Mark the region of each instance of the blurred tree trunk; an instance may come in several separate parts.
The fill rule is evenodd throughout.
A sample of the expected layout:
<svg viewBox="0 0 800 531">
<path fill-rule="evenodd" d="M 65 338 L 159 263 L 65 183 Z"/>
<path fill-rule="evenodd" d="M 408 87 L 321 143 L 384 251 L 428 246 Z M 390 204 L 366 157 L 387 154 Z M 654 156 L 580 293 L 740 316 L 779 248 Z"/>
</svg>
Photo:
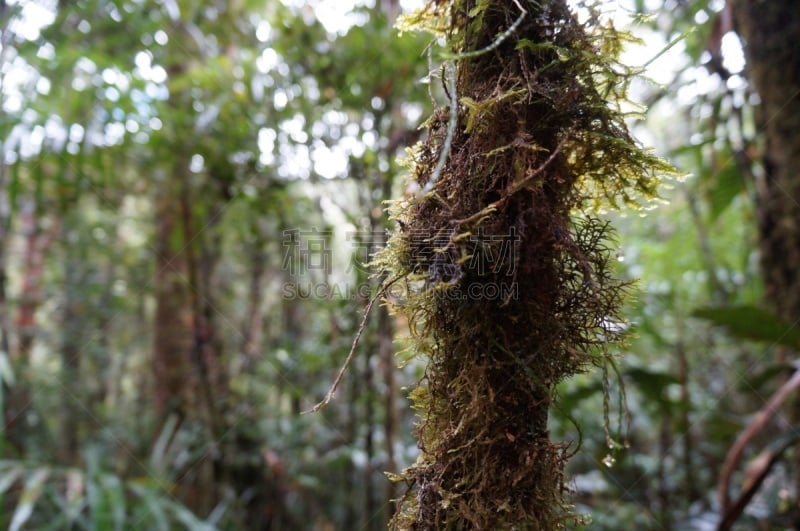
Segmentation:
<svg viewBox="0 0 800 531">
<path fill-rule="evenodd" d="M 7 285 L 8 247 L 11 224 L 11 216 L 13 205 L 10 204 L 9 192 L 11 175 L 9 166 L 6 161 L 4 156 L 0 160 L 0 350 L 6 356 L 10 354 L 9 323 L 9 318 L 7 294 Z M 6 59 L 10 37 L 8 30 L 9 22 L 6 14 L 7 6 L 5 0 L 0 0 L 0 53 L 0 64 L 3 64 Z M 0 137 L 6 138 L 12 125 L 3 118 L 0 122 Z M 5 83 L 5 73 L 0 71 L 0 88 Z M 2 91 L 0 91 L 0 109 L 3 105 L 4 99 Z M 5 394 L 6 381 L 2 381 L 2 390 Z"/>
<path fill-rule="evenodd" d="M 6 438 L 20 454 L 24 453 L 25 446 L 30 444 L 32 432 L 29 416 L 33 410 L 33 400 L 28 383 L 29 362 L 35 338 L 36 324 L 36 313 L 42 301 L 41 283 L 44 270 L 45 257 L 49 251 L 60 229 L 60 223 L 55 219 L 50 219 L 46 231 L 36 200 L 30 199 L 24 203 L 20 211 L 21 230 L 24 242 L 21 270 L 24 271 L 15 323 L 17 334 L 17 345 L 13 358 L 16 380 L 13 386 L 4 388 L 4 421 Z"/>
<path fill-rule="evenodd" d="M 396 367 L 393 344 L 394 328 L 393 322 L 386 306 L 381 306 L 378 310 L 377 334 L 379 343 L 378 351 L 383 369 L 383 379 L 385 387 L 384 394 L 384 442 L 386 454 L 386 472 L 395 475 L 399 472 L 394 449 L 397 438 L 398 415 L 397 408 L 397 386 L 395 380 L 395 373 Z M 392 500 L 398 499 L 400 495 L 397 482 L 389 481 L 386 485 L 386 508 L 385 521 L 390 521 L 394 514 L 394 504 Z"/>
<path fill-rule="evenodd" d="M 177 415 L 182 422 L 202 428 L 200 440 L 193 441 L 194 451 L 200 453 L 200 457 L 180 473 L 177 488 L 178 497 L 200 515 L 213 508 L 215 494 L 213 469 L 208 462 L 210 451 L 202 450 L 211 439 L 208 435 L 209 428 L 202 410 L 207 371 L 203 369 L 202 341 L 206 331 L 194 304 L 192 260 L 188 251 L 195 243 L 186 234 L 192 229 L 186 225 L 187 220 L 183 209 L 188 201 L 189 165 L 188 155 L 178 152 L 171 172 L 165 175 L 156 201 L 156 256 L 154 343 L 153 362 L 157 427 L 156 438 L 169 415 Z"/>
<path fill-rule="evenodd" d="M 10 316 L 8 306 L 7 287 L 8 277 L 7 273 L 8 261 L 8 251 L 10 240 L 11 216 L 11 207 L 8 196 L 9 178 L 9 169 L 3 157 L 0 161 L 0 360 L 10 362 Z M 0 450 L 4 450 L 5 444 L 10 441 L 9 425 L 13 428 L 14 414 L 9 408 L 8 397 L 12 390 L 12 388 L 4 377 L 0 383 L 0 394 L 4 399 L 2 408 L 3 422 L 3 430 L 0 437 Z M 0 64 L 2 64 L 5 46 L 0 43 Z M 0 17 L 5 9 L 5 2 L 0 0 Z M 5 24 L 1 36 L 6 37 Z M 2 132 L 4 137 L 8 128 L 3 127 Z M 0 95 L 0 106 L 2 106 L 2 95 Z M 2 85 L 2 77 L 0 77 L 0 85 Z"/>
<path fill-rule="evenodd" d="M 250 260 L 247 302 L 247 308 L 241 333 L 240 351 L 242 368 L 246 371 L 250 370 L 254 367 L 261 350 L 263 331 L 264 308 L 263 301 L 263 292 L 267 270 L 267 255 L 264 249 L 266 244 L 264 235 L 256 228 L 257 233 L 256 238 L 248 254 Z"/>
<path fill-rule="evenodd" d="M 800 59 L 795 46 L 788 44 L 800 41 L 800 11 L 792 2 L 773 2 L 749 0 L 735 0 L 733 4 L 739 32 L 745 43 L 748 73 L 751 82 L 761 99 L 760 125 L 765 136 L 766 148 L 763 158 L 764 176 L 758 180 L 758 205 L 761 263 L 769 302 L 781 317 L 789 323 L 795 323 L 800 317 Z"/>
<path fill-rule="evenodd" d="M 386 305 L 380 305 L 377 310 L 375 337 L 376 351 L 383 376 L 383 420 L 385 459 L 385 472 L 396 475 L 399 471 L 394 450 L 397 437 L 397 396 L 398 390 L 395 381 L 396 364 L 394 354 L 394 341 L 395 327 Z M 385 213 L 379 217 L 371 216 L 372 230 L 372 254 L 385 247 L 387 237 L 385 228 L 388 224 Z M 388 481 L 382 502 L 385 509 L 384 514 L 385 520 L 379 522 L 384 528 L 394 515 L 395 506 L 392 500 L 399 499 L 400 495 L 397 482 Z M 385 174 L 378 173 L 376 177 L 381 180 L 375 185 L 380 191 L 381 204 L 390 200 L 393 178 L 397 173 L 390 162 L 390 171 Z M 390 151 L 387 155 L 388 160 L 392 159 L 393 155 Z M 382 283 L 384 278 L 377 279 Z"/>
<path fill-rule="evenodd" d="M 9 225 L 8 219 L 4 218 L 0 220 L 0 357 L 4 357 L 6 362 L 10 361 L 10 334 L 7 289 L 7 237 Z M 0 383 L 0 392 L 4 398 L 2 410 L 2 420 L 3 424 L 2 437 L 0 437 L 0 449 L 5 450 L 6 443 L 13 442 L 14 433 L 10 433 L 14 428 L 16 416 L 9 403 L 8 398 L 13 390 L 10 384 L 4 377 Z M 0 172 L 4 171 L 5 167 L 0 161 Z M 1 205 L 4 198 L 0 198 Z"/>
<path fill-rule="evenodd" d="M 80 365 L 87 342 L 85 332 L 86 322 L 89 318 L 86 309 L 88 304 L 86 291 L 88 279 L 86 269 L 89 262 L 83 245 L 74 243 L 71 232 L 80 230 L 69 216 L 65 216 L 64 227 L 61 233 L 61 241 L 64 247 L 63 253 L 64 297 L 61 315 L 61 355 L 60 394 L 62 398 L 60 406 L 58 458 L 63 466 L 74 466 L 78 461 L 80 452 L 81 428 L 80 418 L 85 398 L 83 391 L 87 386 L 81 384 Z"/>
<path fill-rule="evenodd" d="M 197 199 L 205 202 L 204 208 L 197 209 L 205 216 L 195 216 L 196 207 L 189 180 L 184 180 L 181 196 L 181 207 L 183 234 L 187 259 L 189 288 L 192 310 L 193 342 L 192 359 L 193 370 L 199 377 L 199 386 L 195 391 L 199 393 L 197 410 L 203 420 L 212 444 L 216 445 L 227 430 L 223 425 L 223 416 L 228 394 L 228 375 L 223 359 L 223 345 L 218 330 L 218 305 L 215 301 L 219 288 L 215 272 L 219 262 L 221 242 L 216 228 L 224 206 L 230 198 L 226 193 L 225 175 L 211 171 L 207 187 L 197 194 Z"/>
<path fill-rule="evenodd" d="M 185 243 L 182 234 L 179 197 L 182 179 L 188 178 L 188 161 L 179 156 L 175 163 L 174 175 L 163 175 L 156 200 L 156 269 L 154 286 L 156 306 L 154 325 L 154 351 L 153 355 L 155 412 L 160 424 L 171 412 L 183 416 L 186 412 L 186 388 L 191 388 L 189 355 L 192 347 L 192 311 L 188 280 L 188 266 L 184 250 Z"/>
<path fill-rule="evenodd" d="M 766 290 L 767 303 L 786 323 L 797 324 L 800 319 L 800 56 L 797 52 L 797 44 L 800 40 L 800 12 L 796 3 L 752 0 L 731 0 L 738 33 L 744 41 L 748 76 L 753 87 L 760 97 L 761 105 L 758 125 L 764 136 L 765 148 L 762 159 L 763 173 L 757 180 L 757 210 L 762 273 Z M 800 488 L 800 451 L 795 450 L 794 467 L 796 486 Z M 795 426 L 800 420 L 800 400 L 795 400 L 794 410 L 789 421 Z M 780 354 L 787 361 L 797 358 L 797 354 L 784 351 Z M 800 515 L 795 502 L 795 526 L 800 528 Z"/>
</svg>

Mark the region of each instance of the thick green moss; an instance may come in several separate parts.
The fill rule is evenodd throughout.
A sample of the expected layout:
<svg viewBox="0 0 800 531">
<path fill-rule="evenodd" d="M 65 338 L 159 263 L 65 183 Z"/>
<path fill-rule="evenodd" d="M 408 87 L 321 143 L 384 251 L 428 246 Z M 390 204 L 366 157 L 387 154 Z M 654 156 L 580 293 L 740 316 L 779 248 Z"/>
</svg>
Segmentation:
<svg viewBox="0 0 800 531">
<path fill-rule="evenodd" d="M 667 165 L 639 148 L 629 135 L 617 103 L 632 73 L 615 62 L 623 38 L 610 27 L 577 22 L 564 1 L 457 0 L 431 2 L 419 13 L 405 20 L 443 35 L 450 47 L 451 80 L 444 80 L 453 107 L 437 109 L 428 122 L 428 138 L 413 151 L 412 177 L 423 192 L 395 204 L 394 215 L 400 225 L 379 261 L 391 279 L 406 279 L 409 295 L 397 309 L 408 317 L 417 354 L 428 359 L 426 374 L 412 398 L 421 415 L 418 431 L 421 456 L 402 476 L 410 487 L 392 524 L 395 529 L 558 529 L 573 519 L 563 475 L 565 447 L 550 440 L 546 424 L 555 386 L 564 378 L 605 361 L 608 344 L 617 338 L 618 312 L 626 286 L 611 275 L 608 223 L 587 214 L 599 205 L 633 204 L 656 193 L 656 172 L 670 170 Z"/>
</svg>

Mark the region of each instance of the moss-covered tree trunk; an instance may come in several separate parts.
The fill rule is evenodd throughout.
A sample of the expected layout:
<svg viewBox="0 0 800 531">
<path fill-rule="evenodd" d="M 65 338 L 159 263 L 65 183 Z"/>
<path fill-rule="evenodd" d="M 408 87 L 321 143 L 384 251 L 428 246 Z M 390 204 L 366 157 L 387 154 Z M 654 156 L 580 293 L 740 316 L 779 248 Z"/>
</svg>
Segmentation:
<svg viewBox="0 0 800 531">
<path fill-rule="evenodd" d="M 459 0 L 433 2 L 407 20 L 447 39 L 451 54 L 443 69 L 450 105 L 436 110 L 428 123 L 428 138 L 413 151 L 413 176 L 421 192 L 396 204 L 395 216 L 400 225 L 383 257 L 391 280 L 409 289 L 398 308 L 408 317 L 417 352 L 429 360 L 425 376 L 412 397 L 421 414 L 418 432 L 421 456 L 402 476 L 410 487 L 392 524 L 396 529 L 516 529 L 547 530 L 561 528 L 572 519 L 563 472 L 566 447 L 548 437 L 548 414 L 556 386 L 562 379 L 606 360 L 606 344 L 617 336 L 618 310 L 624 285 L 611 276 L 607 223 L 586 214 L 598 201 L 634 203 L 634 194 L 652 195 L 655 180 L 652 172 L 665 166 L 634 146 L 616 106 L 630 73 L 614 60 L 620 46 L 620 36 L 610 27 L 576 22 L 565 1 Z"/>
</svg>

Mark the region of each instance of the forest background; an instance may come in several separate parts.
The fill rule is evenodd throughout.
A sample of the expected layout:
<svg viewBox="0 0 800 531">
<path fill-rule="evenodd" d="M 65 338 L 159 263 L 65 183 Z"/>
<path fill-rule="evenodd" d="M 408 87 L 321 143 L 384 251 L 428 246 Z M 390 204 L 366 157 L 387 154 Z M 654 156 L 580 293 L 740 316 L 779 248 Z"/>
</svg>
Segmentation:
<svg viewBox="0 0 800 531">
<path fill-rule="evenodd" d="M 429 36 L 393 29 L 398 16 L 413 7 L 402 2 L 117 0 L 0 1 L 0 402 L 4 419 L 0 442 L 0 523 L 11 529 L 384 529 L 403 486 L 386 479 L 414 461 L 417 451 L 407 393 L 425 368 L 404 354 L 405 322 L 377 304 L 366 325 L 355 359 L 332 404 L 317 414 L 301 415 L 324 396 L 347 355 L 378 281 L 366 265 L 391 228 L 384 202 L 414 191 L 405 179 L 404 150 L 421 138 L 420 124 L 445 97 L 439 68 L 431 68 Z M 686 178 L 664 182 L 661 201 L 647 212 L 606 212 L 617 228 L 617 274 L 637 282 L 625 311 L 631 333 L 612 374 L 587 373 L 563 384 L 550 420 L 552 438 L 582 445 L 567 469 L 575 503 L 587 529 L 717 529 L 722 515 L 734 515 L 741 529 L 789 529 L 797 519 L 797 407 L 791 401 L 800 335 L 765 272 L 764 260 L 791 270 L 797 254 L 771 255 L 763 251 L 769 122 L 745 64 L 737 3 L 718 0 L 639 0 L 602 5 L 603 15 L 647 42 L 629 44 L 622 61 L 643 71 L 631 90 L 642 109 L 631 109 L 630 127 L 640 141 L 671 161 Z"/>
</svg>

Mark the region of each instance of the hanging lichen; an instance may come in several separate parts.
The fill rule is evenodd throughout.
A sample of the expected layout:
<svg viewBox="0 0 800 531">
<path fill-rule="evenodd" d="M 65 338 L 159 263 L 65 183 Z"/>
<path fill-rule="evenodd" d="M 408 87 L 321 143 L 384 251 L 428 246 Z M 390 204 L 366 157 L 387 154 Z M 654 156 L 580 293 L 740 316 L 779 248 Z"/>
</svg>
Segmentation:
<svg viewBox="0 0 800 531">
<path fill-rule="evenodd" d="M 655 196 L 656 172 L 670 171 L 667 165 L 639 148 L 629 135 L 619 106 L 632 73 L 615 61 L 623 38 L 611 27 L 597 24 L 595 18 L 579 24 L 563 0 L 434 0 L 404 22 L 427 29 L 446 41 L 449 51 L 441 71 L 450 106 L 437 109 L 427 123 L 428 138 L 412 151 L 412 176 L 421 192 L 397 203 L 393 211 L 399 227 L 378 262 L 393 281 L 404 280 L 408 292 L 396 307 L 409 321 L 415 353 L 428 359 L 424 377 L 411 397 L 420 414 L 418 429 L 420 457 L 401 477 L 410 487 L 391 526 L 397 529 L 463 530 L 550 530 L 562 527 L 572 518 L 563 473 L 567 447 L 550 440 L 546 426 L 557 383 L 607 359 L 607 346 L 617 338 L 624 284 L 612 276 L 609 224 L 590 215 L 600 205 L 637 204 L 638 198 Z"/>
</svg>

